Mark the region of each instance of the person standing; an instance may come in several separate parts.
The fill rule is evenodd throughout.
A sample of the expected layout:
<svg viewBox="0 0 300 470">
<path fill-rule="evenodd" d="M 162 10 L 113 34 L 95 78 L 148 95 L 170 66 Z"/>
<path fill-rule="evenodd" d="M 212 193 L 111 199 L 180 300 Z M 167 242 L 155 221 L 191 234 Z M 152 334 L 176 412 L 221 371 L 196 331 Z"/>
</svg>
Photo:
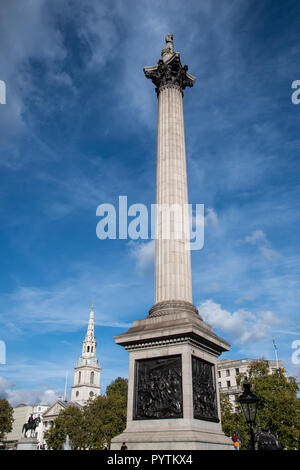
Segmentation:
<svg viewBox="0 0 300 470">
<path fill-rule="evenodd" d="M 234 448 L 235 450 L 239 450 L 240 448 L 240 444 L 238 436 L 236 433 L 233 433 L 231 437 L 231 438 L 233 442 Z"/>
</svg>

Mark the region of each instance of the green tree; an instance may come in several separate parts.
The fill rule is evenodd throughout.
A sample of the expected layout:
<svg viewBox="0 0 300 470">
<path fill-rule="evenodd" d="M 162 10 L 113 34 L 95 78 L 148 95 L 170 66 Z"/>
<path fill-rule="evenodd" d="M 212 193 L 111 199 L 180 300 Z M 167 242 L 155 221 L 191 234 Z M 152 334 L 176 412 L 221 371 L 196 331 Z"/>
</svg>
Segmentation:
<svg viewBox="0 0 300 470">
<path fill-rule="evenodd" d="M 107 407 L 107 396 L 97 396 L 93 401 L 89 401 L 84 409 L 84 413 L 85 419 L 88 424 L 87 437 L 88 447 L 93 450 L 98 450 L 102 449 L 107 446 L 108 438 L 105 425 L 106 421 Z"/>
<path fill-rule="evenodd" d="M 0 440 L 2 440 L 7 433 L 11 432 L 13 423 L 14 422 L 13 413 L 13 409 L 10 405 L 8 401 L 5 399 L 0 399 Z"/>
<path fill-rule="evenodd" d="M 107 423 L 106 428 L 107 434 L 109 438 L 108 442 L 109 446 L 111 439 L 124 431 L 126 427 L 127 413 L 127 405 L 128 383 L 127 379 L 122 378 L 118 377 L 112 384 L 108 386 L 106 391 L 107 401 Z"/>
<path fill-rule="evenodd" d="M 49 449 L 58 450 L 62 450 L 64 442 L 65 442 L 67 433 L 65 432 L 65 428 L 63 422 L 59 419 L 59 415 L 51 424 L 51 428 L 44 433 L 44 438 L 46 442 L 48 450 Z"/>
<path fill-rule="evenodd" d="M 271 375 L 269 372 L 269 361 L 263 360 L 259 360 L 252 363 L 249 369 L 249 381 L 254 392 L 261 397 L 262 401 L 258 409 L 256 422 L 258 427 L 263 428 L 270 428 L 273 432 L 277 433 L 279 441 L 284 448 L 289 449 L 299 449 L 300 437 L 300 403 L 297 394 L 299 387 L 295 377 L 287 377 L 283 368 L 278 368 Z"/>
<path fill-rule="evenodd" d="M 68 434 L 73 449 L 89 449 L 96 450 L 103 449 L 110 446 L 111 439 L 115 436 L 123 432 L 126 426 L 127 406 L 127 395 L 128 383 L 126 379 L 119 377 L 109 385 L 106 390 L 106 394 L 89 400 L 82 410 L 77 407 L 71 406 L 60 412 L 50 428 L 45 434 L 45 439 L 48 447 L 57 450 L 61 450 Z"/>
<path fill-rule="evenodd" d="M 261 359 L 251 363 L 247 374 L 247 378 L 251 385 L 252 391 L 261 397 L 261 402 L 258 407 L 256 422 L 256 430 L 267 428 L 276 433 L 282 446 L 287 449 L 300 449 L 300 406 L 297 394 L 299 387 L 295 378 L 286 376 L 283 368 L 278 368 L 271 375 L 269 372 L 270 368 L 269 361 Z M 234 430 L 234 421 L 239 426 L 243 442 L 243 448 L 247 448 L 250 438 L 249 429 L 242 413 L 240 405 L 238 403 L 235 410 L 231 409 L 225 399 L 221 398 L 222 423 L 223 431 L 227 436 L 231 436 Z M 242 386 L 246 378 L 245 374 L 239 374 L 237 378 L 238 383 Z"/>
<path fill-rule="evenodd" d="M 127 406 L 127 399 L 128 381 L 125 379 L 119 377 L 109 385 L 106 390 L 106 395 L 97 397 L 93 400 L 90 400 L 84 409 L 84 413 L 85 419 L 88 424 L 87 428 L 88 436 L 88 445 L 90 449 L 103 449 L 110 446 L 111 439 L 117 435 L 123 432 L 126 426 Z"/>
<path fill-rule="evenodd" d="M 234 407 L 230 401 L 228 395 L 220 392 L 221 419 L 222 421 L 222 430 L 226 436 L 231 437 L 235 433 L 239 433 L 241 442 L 243 448 L 247 448 L 249 441 L 250 437 L 248 427 L 241 410 L 239 405 Z"/>
<path fill-rule="evenodd" d="M 231 437 L 234 432 L 236 432 L 236 427 L 237 423 L 236 416 L 234 412 L 232 404 L 229 399 L 229 395 L 222 393 L 220 393 L 220 404 L 221 408 L 222 424 L 222 429 L 225 434 L 226 435 L 230 437 Z"/>
<path fill-rule="evenodd" d="M 82 410 L 75 406 L 70 406 L 64 410 L 62 410 L 52 424 L 51 428 L 45 433 L 45 440 L 47 444 L 47 447 L 56 450 L 61 450 L 68 434 L 71 447 L 75 450 L 87 448 L 87 438 L 85 418 Z"/>
</svg>

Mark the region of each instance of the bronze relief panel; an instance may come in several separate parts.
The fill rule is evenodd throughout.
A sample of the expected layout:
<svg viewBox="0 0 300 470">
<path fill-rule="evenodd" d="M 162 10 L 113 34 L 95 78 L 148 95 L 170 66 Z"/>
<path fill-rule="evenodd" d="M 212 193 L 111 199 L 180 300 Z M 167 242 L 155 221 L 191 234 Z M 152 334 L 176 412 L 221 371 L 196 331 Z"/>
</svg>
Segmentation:
<svg viewBox="0 0 300 470">
<path fill-rule="evenodd" d="M 209 421 L 219 422 L 217 402 L 217 397 L 214 365 L 199 358 L 192 355 L 192 369 L 193 391 L 193 402 L 194 418 Z"/>
<path fill-rule="evenodd" d="M 182 378 L 182 366 L 181 355 L 175 355 L 148 359 L 135 360 L 135 380 L 134 397 L 133 420 L 156 419 L 183 418 Z"/>
</svg>

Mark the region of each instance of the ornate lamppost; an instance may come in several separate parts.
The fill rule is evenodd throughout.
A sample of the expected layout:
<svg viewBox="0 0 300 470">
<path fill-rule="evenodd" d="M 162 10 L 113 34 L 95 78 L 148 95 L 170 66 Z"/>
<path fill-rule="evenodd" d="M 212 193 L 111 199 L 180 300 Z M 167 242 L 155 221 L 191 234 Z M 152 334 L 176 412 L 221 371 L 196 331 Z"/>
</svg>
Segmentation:
<svg viewBox="0 0 300 470">
<path fill-rule="evenodd" d="M 240 404 L 247 423 L 249 425 L 250 429 L 251 441 L 251 445 L 250 449 L 255 451 L 255 444 L 253 426 L 255 423 L 258 404 L 260 403 L 261 399 L 260 397 L 252 392 L 250 383 L 247 380 L 244 384 L 244 389 L 243 393 L 239 396 L 237 400 Z"/>
</svg>

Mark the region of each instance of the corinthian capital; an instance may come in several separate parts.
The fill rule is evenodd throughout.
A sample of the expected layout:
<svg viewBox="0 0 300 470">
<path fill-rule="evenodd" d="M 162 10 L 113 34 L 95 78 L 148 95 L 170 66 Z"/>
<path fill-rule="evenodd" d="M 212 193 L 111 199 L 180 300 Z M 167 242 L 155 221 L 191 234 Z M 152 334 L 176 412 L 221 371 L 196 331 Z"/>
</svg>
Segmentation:
<svg viewBox="0 0 300 470">
<path fill-rule="evenodd" d="M 146 67 L 143 69 L 146 77 L 152 80 L 156 88 L 157 95 L 158 94 L 162 86 L 170 85 L 177 86 L 183 91 L 187 86 L 192 87 L 195 81 L 195 77 L 188 73 L 188 66 L 186 65 L 182 66 L 179 53 L 174 51 L 173 42 L 173 34 L 166 35 L 166 46 L 162 51 L 162 57 L 155 66 Z"/>
</svg>

